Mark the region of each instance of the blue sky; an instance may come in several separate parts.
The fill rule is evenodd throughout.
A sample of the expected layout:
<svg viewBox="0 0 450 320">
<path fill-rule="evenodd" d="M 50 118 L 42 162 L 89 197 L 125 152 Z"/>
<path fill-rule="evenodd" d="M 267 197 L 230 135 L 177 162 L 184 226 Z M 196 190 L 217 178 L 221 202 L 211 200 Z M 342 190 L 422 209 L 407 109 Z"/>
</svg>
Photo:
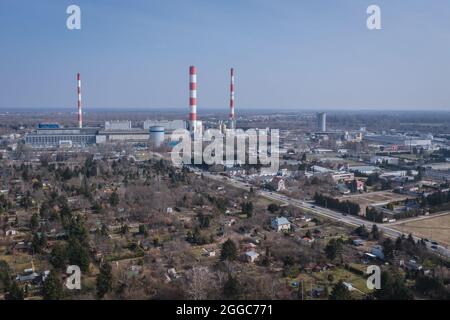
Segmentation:
<svg viewBox="0 0 450 320">
<path fill-rule="evenodd" d="M 228 69 L 233 66 L 236 70 L 236 109 L 316 109 L 450 109 L 450 2 L 446 0 L 388 0 L 384 1 L 348 0 L 71 0 L 0 0 L 0 108 L 76 108 L 76 72 L 82 73 L 84 108 L 188 108 L 188 67 L 195 64 L 198 69 L 198 109 L 228 109 Z M 80 5 L 82 13 L 82 30 L 69 31 L 66 27 L 66 7 L 71 4 Z M 382 12 L 382 30 L 370 31 L 366 28 L 366 9 L 371 4 L 380 5 Z"/>
</svg>

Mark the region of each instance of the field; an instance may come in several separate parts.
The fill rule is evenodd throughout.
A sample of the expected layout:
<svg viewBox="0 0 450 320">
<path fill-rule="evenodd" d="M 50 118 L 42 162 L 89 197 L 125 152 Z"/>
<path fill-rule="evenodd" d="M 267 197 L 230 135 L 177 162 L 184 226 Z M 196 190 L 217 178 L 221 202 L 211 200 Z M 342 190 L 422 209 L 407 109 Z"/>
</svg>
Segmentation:
<svg viewBox="0 0 450 320">
<path fill-rule="evenodd" d="M 401 224 L 396 225 L 394 228 L 407 234 L 411 233 L 416 236 L 433 240 L 446 245 L 446 246 L 450 246 L 450 212 L 449 214 L 437 217 L 431 217 L 426 219 L 408 222 Z"/>
</svg>

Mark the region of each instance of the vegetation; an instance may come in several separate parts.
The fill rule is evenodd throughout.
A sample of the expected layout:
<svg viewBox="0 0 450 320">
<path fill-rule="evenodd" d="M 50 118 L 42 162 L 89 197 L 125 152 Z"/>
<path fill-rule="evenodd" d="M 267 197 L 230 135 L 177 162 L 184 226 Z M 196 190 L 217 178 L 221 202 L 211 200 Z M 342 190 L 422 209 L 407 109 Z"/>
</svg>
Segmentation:
<svg viewBox="0 0 450 320">
<path fill-rule="evenodd" d="M 100 299 L 104 297 L 104 295 L 112 290 L 112 272 L 110 264 L 107 263 L 103 263 L 100 267 L 100 272 L 97 276 L 96 285 L 97 283 L 97 295 Z"/>
<path fill-rule="evenodd" d="M 232 261 L 236 259 L 237 257 L 237 248 L 235 243 L 230 239 L 226 240 L 222 246 L 222 248 L 220 258 L 223 261 L 227 260 L 228 261 Z"/>
<path fill-rule="evenodd" d="M 339 281 L 333 288 L 330 294 L 329 299 L 332 300 L 350 300 L 352 299 L 350 291 L 347 288 L 344 284 L 343 281 Z"/>
<path fill-rule="evenodd" d="M 342 201 L 342 202 L 337 199 L 319 194 L 320 193 L 316 193 L 314 197 L 315 202 L 319 205 L 327 208 L 334 209 L 346 214 L 355 215 L 359 215 L 360 209 L 360 208 L 359 204 L 356 204 L 349 201 Z"/>
</svg>

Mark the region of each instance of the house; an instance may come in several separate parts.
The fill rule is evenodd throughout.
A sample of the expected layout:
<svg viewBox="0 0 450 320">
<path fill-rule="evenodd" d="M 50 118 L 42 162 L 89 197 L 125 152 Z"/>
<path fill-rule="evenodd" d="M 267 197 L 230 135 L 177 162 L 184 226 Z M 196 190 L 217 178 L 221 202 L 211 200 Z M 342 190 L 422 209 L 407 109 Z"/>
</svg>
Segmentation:
<svg viewBox="0 0 450 320">
<path fill-rule="evenodd" d="M 23 283 L 31 283 L 38 284 L 44 282 L 51 272 L 48 270 L 38 273 L 33 271 L 33 269 L 25 269 L 24 274 L 16 276 L 16 281 Z"/>
<path fill-rule="evenodd" d="M 410 271 L 419 271 L 423 270 L 423 269 L 422 265 L 418 264 L 417 261 L 413 260 L 410 260 L 404 263 L 404 268 Z"/>
<path fill-rule="evenodd" d="M 130 278 L 139 276 L 142 270 L 142 266 L 136 265 L 132 265 L 127 272 L 127 276 Z"/>
<path fill-rule="evenodd" d="M 269 183 L 270 188 L 276 191 L 281 191 L 286 190 L 285 183 L 283 178 L 279 176 L 276 176 L 272 178 L 272 179 Z"/>
<path fill-rule="evenodd" d="M 19 242 L 14 244 L 13 245 L 13 250 L 20 252 L 28 252 L 31 248 L 31 242 Z"/>
<path fill-rule="evenodd" d="M 371 252 L 375 257 L 381 260 L 385 260 L 384 259 L 383 247 L 379 245 L 375 245 L 372 249 Z"/>
<path fill-rule="evenodd" d="M 344 195 L 346 194 L 350 194 L 351 192 L 349 188 L 343 183 L 339 184 L 338 183 L 337 187 L 336 187 L 339 192 Z"/>
<path fill-rule="evenodd" d="M 252 250 L 251 251 L 247 251 L 244 255 L 245 260 L 250 263 L 254 263 L 259 256 L 259 253 L 256 252 Z"/>
<path fill-rule="evenodd" d="M 364 245 L 364 241 L 361 239 L 353 239 L 352 242 L 353 245 L 356 246 L 362 246 Z"/>
<path fill-rule="evenodd" d="M 348 291 L 352 291 L 354 289 L 351 283 L 345 282 L 343 282 L 343 284 L 347 289 Z"/>
<path fill-rule="evenodd" d="M 224 221 L 223 225 L 226 226 L 230 227 L 231 226 L 235 224 L 236 222 L 237 221 L 233 218 L 229 219 L 225 221 Z"/>
<path fill-rule="evenodd" d="M 313 220 L 312 219 L 312 218 L 306 216 L 302 216 L 301 219 L 301 221 L 303 221 L 307 223 Z"/>
<path fill-rule="evenodd" d="M 356 191 L 362 191 L 360 192 L 364 191 L 365 184 L 364 181 L 356 179 L 355 181 L 356 183 Z"/>
<path fill-rule="evenodd" d="M 216 256 L 216 251 L 213 249 L 207 249 L 203 248 L 202 250 L 203 252 L 203 256 L 209 257 L 213 257 Z"/>
<path fill-rule="evenodd" d="M 302 241 L 307 244 L 310 244 L 314 242 L 314 239 L 312 238 L 310 238 L 306 236 L 305 236 L 301 238 L 301 242 Z"/>
<path fill-rule="evenodd" d="M 5 236 L 13 236 L 17 235 L 17 231 L 14 229 L 9 229 L 5 231 Z"/>
<path fill-rule="evenodd" d="M 26 273 L 22 275 L 18 275 L 16 278 L 16 281 L 21 282 L 32 282 L 36 280 L 39 276 L 39 274 L 35 272 L 31 272 L 33 273 Z"/>
<path fill-rule="evenodd" d="M 284 217 L 278 217 L 273 219 L 271 224 L 272 228 L 278 232 L 282 231 L 286 231 L 290 230 L 291 225 L 289 221 Z"/>
<path fill-rule="evenodd" d="M 366 252 L 365 254 L 364 252 L 364 257 L 366 260 L 367 261 L 375 260 L 377 258 L 374 254 Z"/>
<path fill-rule="evenodd" d="M 175 268 L 172 268 L 168 269 L 167 273 L 171 280 L 172 279 L 176 279 L 180 277 L 181 276 L 177 274 L 179 273 L 177 273 Z"/>
</svg>

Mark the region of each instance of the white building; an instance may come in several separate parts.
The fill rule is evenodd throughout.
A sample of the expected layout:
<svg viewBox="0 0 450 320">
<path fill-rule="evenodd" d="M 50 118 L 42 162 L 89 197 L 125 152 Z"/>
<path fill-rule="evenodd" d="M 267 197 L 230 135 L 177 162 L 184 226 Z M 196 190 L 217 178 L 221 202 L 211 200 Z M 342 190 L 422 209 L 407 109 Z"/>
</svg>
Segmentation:
<svg viewBox="0 0 450 320">
<path fill-rule="evenodd" d="M 284 217 L 278 217 L 273 219 L 271 224 L 272 228 L 278 232 L 283 231 L 289 231 L 291 226 L 289 221 Z"/>
<path fill-rule="evenodd" d="M 132 128 L 132 126 L 131 121 L 106 121 L 105 124 L 105 130 L 109 131 L 112 130 L 131 130 Z"/>
</svg>

